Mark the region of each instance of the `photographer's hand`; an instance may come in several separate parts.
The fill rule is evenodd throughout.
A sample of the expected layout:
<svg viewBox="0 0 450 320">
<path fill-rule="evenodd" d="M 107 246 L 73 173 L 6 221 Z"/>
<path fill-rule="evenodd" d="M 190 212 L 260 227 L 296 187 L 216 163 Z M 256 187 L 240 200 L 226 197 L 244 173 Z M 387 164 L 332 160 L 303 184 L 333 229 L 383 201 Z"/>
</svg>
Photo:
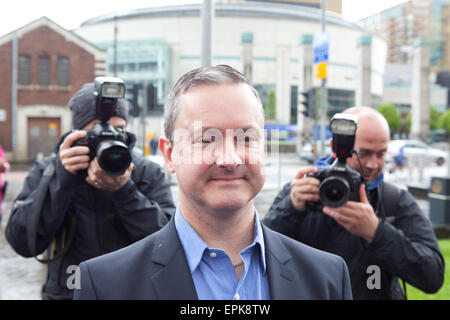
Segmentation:
<svg viewBox="0 0 450 320">
<path fill-rule="evenodd" d="M 344 206 L 338 208 L 324 207 L 323 212 L 332 218 L 343 227 L 351 233 L 365 239 L 370 243 L 373 239 L 379 223 L 379 220 L 368 200 L 365 190 L 365 185 L 361 184 L 359 192 L 361 202 L 348 201 Z"/>
<path fill-rule="evenodd" d="M 310 201 L 315 202 L 319 201 L 319 191 L 320 181 L 313 177 L 305 177 L 306 174 L 311 173 L 317 173 L 317 167 L 307 167 L 301 168 L 295 177 L 292 181 L 290 187 L 290 198 L 293 206 L 299 211 L 305 210 L 306 206 L 306 202 Z"/>
<path fill-rule="evenodd" d="M 90 164 L 88 170 L 88 175 L 86 178 L 86 182 L 95 187 L 99 189 L 105 190 L 110 192 L 114 192 L 118 190 L 124 186 L 128 182 L 135 164 L 131 163 L 130 165 L 124 174 L 120 176 L 110 176 L 105 173 L 101 168 L 96 157 Z"/>
<path fill-rule="evenodd" d="M 77 171 L 89 168 L 89 148 L 86 146 L 76 146 L 72 147 L 73 143 L 77 140 L 86 136 L 86 131 L 76 131 L 67 135 L 67 136 L 62 143 L 59 148 L 59 156 L 62 164 L 67 171 L 74 175 L 77 175 Z"/>
</svg>

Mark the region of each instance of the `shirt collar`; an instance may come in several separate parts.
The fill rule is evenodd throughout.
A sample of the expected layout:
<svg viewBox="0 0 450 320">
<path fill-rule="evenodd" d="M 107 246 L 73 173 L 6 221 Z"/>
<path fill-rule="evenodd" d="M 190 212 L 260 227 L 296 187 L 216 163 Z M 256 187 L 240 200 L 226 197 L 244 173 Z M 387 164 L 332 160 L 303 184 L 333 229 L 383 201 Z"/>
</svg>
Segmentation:
<svg viewBox="0 0 450 320">
<path fill-rule="evenodd" d="M 191 273 L 197 268 L 201 261 L 204 251 L 208 248 L 207 244 L 203 241 L 185 219 L 178 204 L 174 218 L 175 220 L 175 226 L 180 240 L 184 250 L 185 254 Z M 263 233 L 260 220 L 259 220 L 257 212 L 255 207 L 254 211 L 255 215 L 255 236 L 253 242 L 249 247 L 256 246 L 260 251 L 260 255 L 264 273 L 266 272 L 266 267 L 265 250 Z"/>
</svg>

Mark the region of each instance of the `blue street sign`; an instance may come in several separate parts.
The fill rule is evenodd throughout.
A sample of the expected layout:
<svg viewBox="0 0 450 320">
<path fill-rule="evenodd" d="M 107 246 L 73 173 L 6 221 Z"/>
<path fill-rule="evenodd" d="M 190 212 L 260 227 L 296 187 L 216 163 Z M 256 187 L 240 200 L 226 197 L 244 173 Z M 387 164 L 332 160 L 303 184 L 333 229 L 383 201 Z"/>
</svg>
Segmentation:
<svg viewBox="0 0 450 320">
<path fill-rule="evenodd" d="M 314 35 L 313 43 L 314 59 L 314 63 L 327 62 L 328 60 L 328 55 L 329 39 L 330 37 L 328 32 L 323 32 L 318 34 Z"/>
</svg>

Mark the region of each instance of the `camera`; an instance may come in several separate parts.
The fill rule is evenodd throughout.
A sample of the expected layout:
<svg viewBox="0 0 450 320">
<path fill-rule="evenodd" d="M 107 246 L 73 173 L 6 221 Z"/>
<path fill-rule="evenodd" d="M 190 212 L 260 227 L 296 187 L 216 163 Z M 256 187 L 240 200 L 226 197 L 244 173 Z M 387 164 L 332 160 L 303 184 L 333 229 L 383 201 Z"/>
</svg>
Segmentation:
<svg viewBox="0 0 450 320">
<path fill-rule="evenodd" d="M 113 77 L 97 77 L 94 82 L 95 88 L 94 95 L 96 95 L 95 104 L 97 118 L 101 121 L 96 123 L 92 130 L 88 131 L 86 136 L 76 141 L 73 146 L 88 146 L 90 151 L 89 156 L 92 161 L 96 156 L 100 166 L 105 173 L 111 176 L 120 176 L 127 170 L 132 160 L 130 151 L 126 143 L 127 139 L 126 132 L 120 129 L 114 127 L 107 122 L 115 113 L 118 99 L 125 97 L 125 84 L 121 79 Z M 85 169 L 82 174 L 86 175 Z"/>
<path fill-rule="evenodd" d="M 359 172 L 349 167 L 346 162 L 347 158 L 351 157 L 354 151 L 355 135 L 357 127 L 357 119 L 354 115 L 337 113 L 330 119 L 330 130 L 332 134 L 332 151 L 336 154 L 336 158 L 332 164 L 328 166 L 318 168 L 318 172 L 306 175 L 314 177 L 320 180 L 319 194 L 320 202 L 308 202 L 307 206 L 314 210 L 320 210 L 325 206 L 336 208 L 342 206 L 348 201 L 360 201 L 359 196 L 359 189 L 363 179 Z"/>
</svg>

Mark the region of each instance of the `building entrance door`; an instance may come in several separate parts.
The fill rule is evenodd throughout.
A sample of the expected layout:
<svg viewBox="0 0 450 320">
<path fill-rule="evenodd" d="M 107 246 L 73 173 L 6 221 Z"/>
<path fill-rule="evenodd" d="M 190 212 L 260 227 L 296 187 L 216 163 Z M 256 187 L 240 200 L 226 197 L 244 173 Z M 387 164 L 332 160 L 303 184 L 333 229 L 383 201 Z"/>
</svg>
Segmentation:
<svg viewBox="0 0 450 320">
<path fill-rule="evenodd" d="M 61 118 L 45 118 L 38 117 L 34 118 L 28 118 L 28 133 L 27 131 L 28 139 L 28 159 L 35 160 L 38 153 L 42 153 L 44 157 L 45 156 L 49 156 L 53 151 L 53 147 L 57 141 L 61 134 Z"/>
</svg>

